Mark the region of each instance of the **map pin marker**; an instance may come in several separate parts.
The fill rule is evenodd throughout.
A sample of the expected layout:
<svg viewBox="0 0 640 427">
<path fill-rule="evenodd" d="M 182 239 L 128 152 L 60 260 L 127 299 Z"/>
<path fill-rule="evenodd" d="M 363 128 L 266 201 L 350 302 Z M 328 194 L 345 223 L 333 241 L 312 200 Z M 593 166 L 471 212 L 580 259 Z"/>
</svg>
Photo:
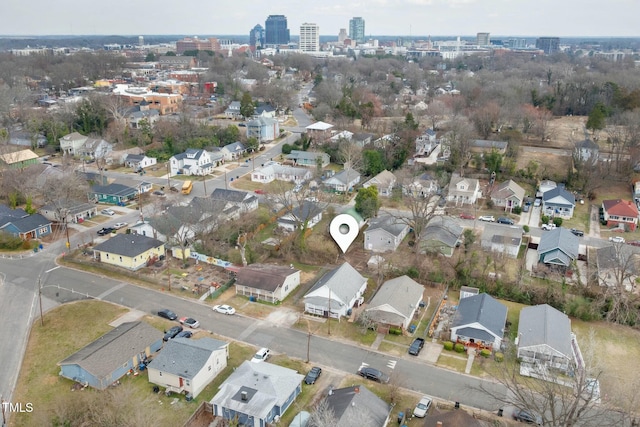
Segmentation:
<svg viewBox="0 0 640 427">
<path fill-rule="evenodd" d="M 338 245 L 344 254 L 359 234 L 359 228 L 357 220 L 352 216 L 348 214 L 339 214 L 330 222 L 330 235 Z"/>
</svg>

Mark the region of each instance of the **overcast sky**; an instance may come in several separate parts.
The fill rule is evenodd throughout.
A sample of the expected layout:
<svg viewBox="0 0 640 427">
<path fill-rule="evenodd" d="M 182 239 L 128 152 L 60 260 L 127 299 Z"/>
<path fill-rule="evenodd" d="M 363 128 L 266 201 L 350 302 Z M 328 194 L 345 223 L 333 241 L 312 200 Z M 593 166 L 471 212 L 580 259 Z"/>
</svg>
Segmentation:
<svg viewBox="0 0 640 427">
<path fill-rule="evenodd" d="M 321 35 L 337 35 L 340 28 L 348 28 L 349 18 L 360 15 L 366 20 L 366 35 L 428 35 L 437 36 L 474 35 L 478 32 L 489 32 L 493 36 L 505 35 L 522 36 L 640 36 L 640 0 L 344 0 L 247 0 L 241 1 L 203 0 L 0 0 L 0 35 L 134 35 L 157 34 L 214 35 L 248 34 L 250 28 L 259 23 L 263 25 L 269 14 L 286 14 L 292 35 L 299 35 L 299 25 L 306 22 L 319 24 Z"/>
</svg>

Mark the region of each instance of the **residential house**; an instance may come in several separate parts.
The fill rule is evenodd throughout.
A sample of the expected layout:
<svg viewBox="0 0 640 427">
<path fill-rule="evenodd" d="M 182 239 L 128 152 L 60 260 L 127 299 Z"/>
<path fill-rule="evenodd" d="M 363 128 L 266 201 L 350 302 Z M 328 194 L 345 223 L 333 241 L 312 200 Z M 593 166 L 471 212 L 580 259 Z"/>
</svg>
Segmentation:
<svg viewBox="0 0 640 427">
<path fill-rule="evenodd" d="M 231 373 L 229 377 L 222 383 L 218 392 L 211 401 L 213 408 L 213 414 L 226 420 L 237 420 L 238 424 L 248 427 L 265 427 L 272 424 L 283 415 L 302 391 L 302 381 L 304 376 L 291 369 L 272 364 L 268 362 L 256 363 L 245 361 Z"/>
<path fill-rule="evenodd" d="M 258 117 L 251 120 L 246 123 L 246 134 L 247 138 L 255 138 L 260 143 L 264 143 L 276 140 L 280 134 L 279 122 L 276 119 L 268 117 Z"/>
<path fill-rule="evenodd" d="M 594 165 L 598 161 L 599 153 L 599 145 L 590 139 L 586 139 L 575 144 L 574 152 L 575 158 L 584 163 L 588 165 Z"/>
<path fill-rule="evenodd" d="M 0 228 L 9 222 L 17 220 L 28 216 L 29 215 L 24 209 L 20 208 L 12 209 L 5 205 L 0 204 Z"/>
<path fill-rule="evenodd" d="M 153 183 L 146 181 L 139 181 L 134 179 L 126 178 L 118 178 L 112 183 L 123 185 L 131 188 L 135 188 L 138 194 L 148 193 L 148 192 L 152 191 L 153 187 Z"/>
<path fill-rule="evenodd" d="M 294 166 L 316 167 L 319 165 L 323 168 L 329 165 L 330 161 L 330 157 L 329 154 L 322 152 L 302 151 L 298 150 L 292 150 L 290 154 L 286 155 L 286 159 L 292 162 Z"/>
<path fill-rule="evenodd" d="M 109 153 L 105 159 L 106 164 L 111 165 L 125 165 L 125 161 L 128 155 L 133 154 L 140 155 L 144 155 L 144 151 L 138 147 L 133 147 L 128 149 L 118 150 L 114 150 Z"/>
<path fill-rule="evenodd" d="M 461 286 L 460 289 L 459 298 L 460 300 L 471 296 L 478 295 L 479 293 L 479 288 L 472 287 L 468 286 Z"/>
<path fill-rule="evenodd" d="M 328 139 L 332 142 L 336 143 L 342 141 L 351 141 L 351 138 L 352 140 L 354 134 L 352 132 L 345 130 L 338 132 L 332 132 L 332 136 Z"/>
<path fill-rule="evenodd" d="M 361 148 L 372 143 L 372 139 L 374 135 L 370 133 L 355 133 L 352 138 L 351 141 Z"/>
<path fill-rule="evenodd" d="M 142 235 L 143 236 L 152 237 L 166 243 L 167 237 L 160 233 L 146 220 L 138 220 L 135 224 L 127 226 L 132 234 Z"/>
<path fill-rule="evenodd" d="M 447 201 L 454 202 L 456 206 L 467 204 L 474 204 L 481 195 L 479 182 L 477 179 L 462 177 L 458 174 L 452 174 L 448 189 Z"/>
<path fill-rule="evenodd" d="M 338 389 L 331 389 L 325 398 L 328 410 L 330 410 L 335 420 L 334 427 L 352 427 L 356 425 L 359 427 L 385 427 L 388 425 L 392 409 L 392 406 L 370 391 L 363 385 L 356 385 Z"/>
<path fill-rule="evenodd" d="M 416 138 L 415 143 L 416 146 L 415 153 L 418 156 L 429 156 L 433 151 L 439 143 L 436 137 L 436 132 L 432 129 L 427 129 L 425 132 Z"/>
<path fill-rule="evenodd" d="M 439 189 L 438 181 L 431 175 L 427 173 L 425 173 L 417 177 L 409 184 L 404 184 L 402 188 L 403 193 L 405 196 L 418 197 L 425 197 L 433 195 L 437 193 Z"/>
<path fill-rule="evenodd" d="M 502 253 L 512 258 L 517 258 L 522 243 L 523 233 L 523 229 L 518 226 L 510 226 L 499 224 L 486 223 L 484 226 L 481 239 L 481 247 L 485 250 L 498 253 Z"/>
<path fill-rule="evenodd" d="M 232 101 L 228 106 L 224 113 L 225 117 L 229 119 L 234 119 L 234 120 L 243 118 L 242 117 L 242 115 L 240 111 L 241 105 L 242 104 L 238 101 Z"/>
<path fill-rule="evenodd" d="M 572 218 L 575 206 L 575 196 L 571 193 L 560 186 L 546 191 L 542 195 L 542 214 L 553 217 L 556 216 L 564 218 Z"/>
<path fill-rule="evenodd" d="M 216 188 L 210 196 L 212 200 L 225 202 L 225 211 L 229 215 L 231 214 L 230 210 L 236 211 L 240 214 L 253 211 L 258 209 L 258 198 L 254 195 L 245 191 L 231 190 Z"/>
<path fill-rule="evenodd" d="M 59 139 L 60 145 L 60 150 L 64 153 L 74 156 L 78 155 L 80 149 L 84 144 L 88 137 L 81 134 L 77 132 L 72 133 L 68 134 Z"/>
<path fill-rule="evenodd" d="M 143 99 L 140 104 L 130 108 L 125 117 L 130 128 L 135 129 L 142 129 L 148 125 L 151 129 L 160 118 L 160 112 L 155 109 L 151 109 L 148 102 Z"/>
<path fill-rule="evenodd" d="M 397 179 L 390 171 L 384 170 L 375 176 L 364 183 L 362 187 L 367 188 L 371 186 L 375 186 L 378 190 L 379 196 L 384 197 L 388 197 L 392 196 L 393 188 L 395 187 Z"/>
<path fill-rule="evenodd" d="M 637 228 L 639 212 L 637 205 L 633 202 L 620 199 L 614 200 L 603 200 L 602 205 L 604 212 L 604 220 L 609 228 L 617 226 L 633 232 Z"/>
<path fill-rule="evenodd" d="M 273 303 L 277 303 L 282 301 L 295 289 L 300 285 L 300 270 L 284 266 L 265 264 L 252 264 L 239 269 L 236 275 L 235 287 L 237 295 L 247 296 Z"/>
<path fill-rule="evenodd" d="M 632 192 L 633 198 L 636 203 L 636 204 L 640 203 L 640 180 L 638 180 L 633 183 Z"/>
<path fill-rule="evenodd" d="M 522 207 L 525 196 L 525 190 L 512 180 L 508 180 L 495 187 L 491 192 L 490 197 L 494 205 L 494 206 L 504 208 L 504 210 L 510 212 L 517 207 Z"/>
<path fill-rule="evenodd" d="M 407 330 L 418 310 L 420 304 L 423 300 L 424 287 L 405 275 L 389 280 L 385 281 L 371 301 L 368 303 L 368 307 L 365 312 L 370 320 L 376 323 L 378 327 L 393 328 L 397 328 L 403 330 Z"/>
<path fill-rule="evenodd" d="M 137 188 L 127 186 L 122 184 L 113 183 L 106 185 L 96 185 L 92 186 L 88 196 L 90 202 L 123 206 L 132 201 L 136 198 L 139 191 Z"/>
<path fill-rule="evenodd" d="M 322 143 L 328 140 L 331 136 L 331 130 L 334 126 L 334 125 L 320 121 L 319 121 L 306 127 L 306 131 L 308 136 L 312 139 L 314 143 Z"/>
<path fill-rule="evenodd" d="M 20 238 L 25 241 L 35 239 L 39 239 L 51 234 L 52 232 L 52 222 L 40 214 L 33 214 L 20 218 L 9 218 L 9 220 L 0 226 L 0 230 L 11 234 Z"/>
<path fill-rule="evenodd" d="M 170 169 L 170 176 L 181 174 L 189 176 L 199 176 L 208 175 L 213 172 L 214 165 L 212 162 L 210 154 L 206 150 L 189 148 L 185 152 L 177 154 L 171 157 L 169 161 Z"/>
<path fill-rule="evenodd" d="M 440 254 L 450 258 L 453 254 L 456 248 L 460 245 L 463 231 L 463 228 L 452 218 L 438 215 L 431 218 L 427 225 L 423 231 L 420 242 L 421 252 L 426 253 L 431 253 Z"/>
<path fill-rule="evenodd" d="M 553 368 L 568 374 L 574 363 L 575 358 L 572 343 L 571 321 L 567 315 L 546 304 L 523 307 L 519 317 L 517 343 L 517 357 L 522 363 L 536 367 Z"/>
<path fill-rule="evenodd" d="M 64 223 L 65 221 L 75 223 L 81 223 L 88 219 L 92 218 L 98 214 L 98 208 L 95 203 L 87 203 L 77 202 L 70 202 L 65 205 L 46 205 L 39 209 L 39 213 L 43 215 L 47 220 Z"/>
<path fill-rule="evenodd" d="M 477 140 L 472 140 L 470 146 L 470 152 L 487 153 L 496 152 L 503 155 L 505 154 L 508 146 L 508 142 L 503 141 Z"/>
<path fill-rule="evenodd" d="M 311 229 L 322 220 L 322 209 L 317 203 L 305 200 L 285 214 L 277 219 L 277 223 L 279 227 L 289 232 L 292 232 L 303 227 L 303 224 L 307 229 Z"/>
<path fill-rule="evenodd" d="M 277 164 L 270 164 L 255 170 L 251 173 L 251 180 L 254 182 L 259 182 L 264 184 L 269 183 L 275 180 L 293 182 L 297 184 L 305 182 L 309 180 L 313 177 L 311 170 L 308 168 L 285 166 Z"/>
<path fill-rule="evenodd" d="M 131 168 L 135 171 L 139 171 L 143 169 L 157 164 L 157 159 L 154 157 L 149 157 L 143 154 L 128 154 L 125 158 L 124 162 L 125 166 Z"/>
<path fill-rule="evenodd" d="M 94 257 L 97 261 L 135 271 L 148 265 L 160 257 L 165 255 L 165 246 L 163 242 L 154 238 L 135 234 L 118 234 L 101 243 L 94 247 Z"/>
<path fill-rule="evenodd" d="M 212 152 L 222 155 L 224 161 L 231 161 L 240 159 L 247 151 L 247 148 L 240 142 L 235 142 L 222 147 L 217 147 L 213 148 Z"/>
<path fill-rule="evenodd" d="M 261 103 L 255 108 L 254 113 L 254 117 L 275 119 L 276 115 L 276 110 L 271 104 L 267 103 Z"/>
<path fill-rule="evenodd" d="M 566 269 L 570 268 L 572 263 L 578 258 L 579 250 L 579 238 L 565 228 L 560 227 L 542 233 L 538 247 L 538 260 L 546 265 L 558 267 L 562 269 Z"/>
<path fill-rule="evenodd" d="M 556 182 L 554 181 L 548 180 L 544 180 L 540 182 L 536 196 L 537 197 L 541 198 L 543 194 L 547 191 L 554 189 L 558 186 Z"/>
<path fill-rule="evenodd" d="M 30 165 L 38 163 L 38 155 L 29 149 L 26 149 L 8 153 L 0 154 L 0 165 L 4 165 L 12 169 L 18 169 L 22 170 Z"/>
<path fill-rule="evenodd" d="M 624 288 L 626 291 L 631 292 L 635 290 L 637 285 L 637 281 L 640 276 L 640 254 L 638 254 L 638 249 L 630 245 L 621 245 L 616 244 L 596 249 L 596 255 L 597 277 L 600 286 L 604 286 L 616 289 Z"/>
<path fill-rule="evenodd" d="M 395 251 L 409 232 L 409 227 L 407 223 L 399 220 L 392 216 L 388 215 L 370 219 L 368 228 L 364 232 L 364 249 L 370 251 L 378 253 L 391 252 Z"/>
<path fill-rule="evenodd" d="M 507 307 L 486 293 L 476 295 L 460 300 L 450 328 L 451 332 L 450 340 L 454 342 L 460 342 L 466 345 L 499 349 L 503 339 L 504 332 L 507 316 Z"/>
<path fill-rule="evenodd" d="M 333 191 L 340 192 L 345 192 L 352 191 L 356 185 L 360 182 L 361 177 L 358 172 L 350 168 L 347 168 L 327 179 L 323 182 L 324 186 Z"/>
<path fill-rule="evenodd" d="M 60 368 L 60 376 L 79 383 L 101 390 L 106 389 L 132 370 L 136 368 L 150 356 L 162 347 L 162 332 L 146 323 L 141 321 L 136 321 L 121 324 L 57 364 Z"/>
<path fill-rule="evenodd" d="M 113 144 L 110 143 L 100 138 L 87 138 L 83 145 L 78 149 L 74 155 L 79 156 L 86 159 L 106 159 L 113 150 Z"/>
<path fill-rule="evenodd" d="M 305 312 L 326 317 L 340 318 L 347 315 L 354 306 L 362 304 L 363 300 L 363 296 L 367 286 L 367 279 L 364 277 L 348 263 L 343 263 L 342 265 L 325 274 L 318 280 L 304 297 L 305 308 Z"/>
<path fill-rule="evenodd" d="M 162 387 L 169 391 L 177 393 L 188 393 L 194 398 L 226 367 L 229 356 L 229 343 L 205 337 L 198 339 L 175 338 L 165 343 L 162 349 L 147 366 L 149 382 Z"/>
</svg>

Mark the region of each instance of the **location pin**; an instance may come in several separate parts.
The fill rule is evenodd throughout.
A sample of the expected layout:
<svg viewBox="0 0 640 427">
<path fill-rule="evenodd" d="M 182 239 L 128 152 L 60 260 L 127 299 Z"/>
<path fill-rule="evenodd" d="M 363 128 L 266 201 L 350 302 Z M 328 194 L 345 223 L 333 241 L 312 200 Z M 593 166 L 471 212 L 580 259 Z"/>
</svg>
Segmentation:
<svg viewBox="0 0 640 427">
<path fill-rule="evenodd" d="M 359 234 L 359 228 L 357 220 L 352 216 L 348 214 L 339 214 L 330 222 L 330 233 L 334 240 L 343 252 L 345 254 L 349 247 Z"/>
</svg>

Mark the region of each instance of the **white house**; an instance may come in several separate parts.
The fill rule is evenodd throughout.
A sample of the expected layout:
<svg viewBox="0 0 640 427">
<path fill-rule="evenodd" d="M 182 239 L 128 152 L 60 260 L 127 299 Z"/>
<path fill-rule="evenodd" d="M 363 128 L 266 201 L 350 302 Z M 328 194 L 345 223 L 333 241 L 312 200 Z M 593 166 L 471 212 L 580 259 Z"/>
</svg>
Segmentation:
<svg viewBox="0 0 640 427">
<path fill-rule="evenodd" d="M 126 166 L 131 168 L 137 171 L 157 164 L 157 159 L 154 157 L 148 157 L 143 154 L 128 154 L 125 158 L 124 162 Z"/>
<path fill-rule="evenodd" d="M 278 226 L 283 229 L 290 232 L 300 228 L 306 222 L 307 229 L 311 229 L 322 220 L 322 210 L 318 204 L 308 201 L 304 201 L 289 212 L 277 219 Z"/>
<path fill-rule="evenodd" d="M 223 189 L 221 188 L 216 188 L 210 196 L 213 201 L 220 201 L 225 203 L 224 209 L 225 213 L 228 217 L 233 217 L 232 212 L 234 210 L 238 212 L 239 214 L 253 211 L 258 209 L 258 198 L 252 194 L 244 191 Z"/>
<path fill-rule="evenodd" d="M 454 342 L 458 342 L 468 345 L 499 349 L 502 342 L 507 316 L 507 307 L 496 300 L 487 294 L 484 293 L 462 299 L 459 303 L 451 325 L 451 332 L 450 339 Z"/>
<path fill-rule="evenodd" d="M 397 180 L 395 176 L 389 170 L 384 170 L 378 174 L 364 183 L 362 187 L 367 188 L 371 186 L 375 186 L 378 190 L 379 196 L 384 197 L 388 197 L 392 196 L 393 188 L 395 187 Z"/>
<path fill-rule="evenodd" d="M 217 147 L 212 150 L 214 154 L 215 153 L 222 155 L 225 161 L 231 161 L 236 160 L 243 156 L 247 151 L 246 147 L 242 143 L 237 141 L 222 147 Z"/>
<path fill-rule="evenodd" d="M 76 156 L 82 156 L 94 159 L 107 157 L 113 149 L 113 144 L 109 143 L 101 138 L 94 138 L 82 135 L 77 132 L 73 132 L 73 133 L 66 135 L 59 139 L 61 151 L 65 154 Z"/>
<path fill-rule="evenodd" d="M 344 263 L 339 267 L 327 273 L 319 280 L 314 285 L 308 293 L 304 296 L 305 312 L 326 317 L 339 318 L 346 315 L 354 306 L 362 304 L 363 300 L 363 296 L 367 286 L 367 279 L 364 277 L 348 263 Z"/>
<path fill-rule="evenodd" d="M 335 142 L 339 142 L 342 140 L 351 141 L 354 135 L 352 132 L 345 130 L 335 133 L 330 137 L 330 141 Z"/>
<path fill-rule="evenodd" d="M 239 101 L 232 101 L 227 108 L 224 113 L 225 117 L 231 119 L 238 119 L 242 118 L 242 116 L 240 112 L 241 104 Z"/>
<path fill-rule="evenodd" d="M 517 258 L 522 243 L 523 229 L 519 226 L 510 226 L 499 224 L 486 223 L 484 226 L 481 239 L 481 247 L 486 250 L 499 253 L 503 253 L 512 258 Z"/>
<path fill-rule="evenodd" d="M 407 223 L 403 222 L 392 216 L 378 216 L 380 217 L 370 219 L 368 228 L 364 232 L 364 249 L 370 251 L 379 253 L 395 251 L 408 233 L 410 228 Z"/>
<path fill-rule="evenodd" d="M 424 133 L 417 137 L 415 141 L 416 149 L 416 156 L 429 156 L 438 144 L 436 137 L 436 132 L 432 129 L 427 129 Z"/>
<path fill-rule="evenodd" d="M 399 328 L 405 330 L 408 328 L 423 299 L 424 287 L 405 275 L 387 281 L 383 284 L 369 304 L 366 312 L 371 320 L 380 325 Z"/>
<path fill-rule="evenodd" d="M 166 342 L 161 350 L 147 366 L 149 382 L 163 387 L 167 390 L 177 393 L 190 393 L 194 398 L 226 367 L 229 356 L 229 343 L 206 337 L 198 339 L 175 338 Z"/>
<path fill-rule="evenodd" d="M 479 183 L 477 179 L 462 177 L 457 174 L 452 174 L 448 189 L 447 200 L 453 202 L 457 205 L 474 204 L 481 195 Z"/>
<path fill-rule="evenodd" d="M 284 266 L 268 264 L 252 264 L 239 269 L 236 275 L 236 283 L 235 281 L 236 294 L 255 298 L 273 303 L 279 302 L 283 300 L 294 290 L 300 285 L 300 270 Z"/>
<path fill-rule="evenodd" d="M 253 182 L 268 183 L 277 180 L 297 183 L 301 183 L 310 180 L 313 176 L 311 170 L 307 168 L 285 166 L 277 164 L 271 164 L 255 170 L 251 174 L 251 179 Z"/>
<path fill-rule="evenodd" d="M 169 161 L 170 167 L 170 176 L 181 174 L 189 176 L 201 176 L 211 174 L 213 171 L 214 166 L 211 160 L 210 154 L 206 151 L 201 149 L 196 149 L 189 148 L 185 152 L 172 156 Z"/>
<path fill-rule="evenodd" d="M 327 179 L 323 182 L 324 186 L 334 191 L 341 192 L 345 192 L 353 190 L 354 186 L 358 184 L 361 178 L 360 174 L 356 171 L 350 168 L 347 168 L 342 171 Z"/>
</svg>

